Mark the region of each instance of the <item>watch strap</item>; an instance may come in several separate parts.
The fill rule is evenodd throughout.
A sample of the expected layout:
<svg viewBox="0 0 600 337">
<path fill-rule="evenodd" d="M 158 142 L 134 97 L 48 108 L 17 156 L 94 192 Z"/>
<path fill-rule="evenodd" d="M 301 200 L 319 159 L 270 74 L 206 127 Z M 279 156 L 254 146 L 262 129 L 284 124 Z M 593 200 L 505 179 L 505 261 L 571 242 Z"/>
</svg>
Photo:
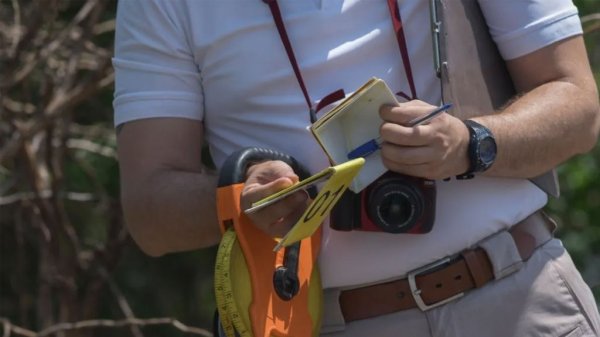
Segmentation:
<svg viewBox="0 0 600 337">
<path fill-rule="evenodd" d="M 487 138 L 491 138 L 495 146 L 495 141 L 492 132 L 486 127 L 472 120 L 464 120 L 463 122 L 466 126 L 469 132 L 468 156 L 469 160 L 469 169 L 464 173 L 455 177 L 458 179 L 469 179 L 473 178 L 475 173 L 485 171 L 490 167 L 492 163 L 486 163 L 482 161 L 480 150 L 481 142 Z"/>
</svg>

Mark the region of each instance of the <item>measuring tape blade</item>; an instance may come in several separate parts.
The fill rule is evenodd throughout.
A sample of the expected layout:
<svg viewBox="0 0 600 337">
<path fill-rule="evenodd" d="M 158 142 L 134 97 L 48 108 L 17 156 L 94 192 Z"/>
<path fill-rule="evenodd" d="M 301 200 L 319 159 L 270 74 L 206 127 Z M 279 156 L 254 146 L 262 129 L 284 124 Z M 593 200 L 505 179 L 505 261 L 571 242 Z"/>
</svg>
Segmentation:
<svg viewBox="0 0 600 337">
<path fill-rule="evenodd" d="M 227 337 L 253 337 L 251 332 L 247 307 L 244 309 L 244 303 L 249 303 L 251 296 L 250 281 L 248 277 L 248 270 L 241 249 L 237 240 L 236 234 L 233 229 L 229 229 L 224 233 L 218 249 L 216 258 L 214 283 L 215 287 L 215 297 L 220 320 L 223 330 Z"/>
</svg>

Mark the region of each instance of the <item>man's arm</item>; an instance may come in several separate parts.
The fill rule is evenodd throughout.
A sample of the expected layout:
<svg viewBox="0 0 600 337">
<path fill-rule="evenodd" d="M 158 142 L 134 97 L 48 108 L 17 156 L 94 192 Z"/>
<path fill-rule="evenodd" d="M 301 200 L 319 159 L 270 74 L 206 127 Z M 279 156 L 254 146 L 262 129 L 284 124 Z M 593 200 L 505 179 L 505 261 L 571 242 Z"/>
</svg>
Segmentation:
<svg viewBox="0 0 600 337">
<path fill-rule="evenodd" d="M 589 151 L 596 143 L 600 127 L 600 112 L 597 89 L 590 68 L 582 37 L 578 36 L 560 41 L 539 50 L 507 62 L 508 68 L 519 93 L 517 98 L 501 112 L 472 119 L 490 128 L 496 139 L 498 152 L 495 162 L 485 175 L 530 178 L 546 172 L 574 155 Z M 410 128 L 401 125 L 417 116 L 422 115 L 435 107 L 419 101 L 412 101 L 396 107 L 382 107 L 380 114 L 385 122 L 381 128 L 383 161 L 388 168 L 398 172 L 421 177 L 440 179 L 465 173 L 469 166 L 467 157 L 468 131 L 461 121 L 447 114 L 434 118 L 429 124 Z"/>
<path fill-rule="evenodd" d="M 201 150 L 203 142 L 203 122 L 179 118 L 150 118 L 127 123 L 120 131 L 117 138 L 121 181 L 121 198 L 127 226 L 131 235 L 144 252 L 152 256 L 159 256 L 167 253 L 207 247 L 218 243 L 220 236 L 216 215 L 215 196 L 217 177 L 204 172 L 201 163 Z"/>
<path fill-rule="evenodd" d="M 508 61 L 507 66 L 520 97 L 513 101 L 501 114 L 473 118 L 493 131 L 498 145 L 498 154 L 496 161 L 487 174 L 498 176 L 531 177 L 541 174 L 558 165 L 574 155 L 587 152 L 596 144 L 600 127 L 600 111 L 597 88 L 590 67 L 582 37 L 578 36 L 558 42 L 527 55 Z"/>
</svg>

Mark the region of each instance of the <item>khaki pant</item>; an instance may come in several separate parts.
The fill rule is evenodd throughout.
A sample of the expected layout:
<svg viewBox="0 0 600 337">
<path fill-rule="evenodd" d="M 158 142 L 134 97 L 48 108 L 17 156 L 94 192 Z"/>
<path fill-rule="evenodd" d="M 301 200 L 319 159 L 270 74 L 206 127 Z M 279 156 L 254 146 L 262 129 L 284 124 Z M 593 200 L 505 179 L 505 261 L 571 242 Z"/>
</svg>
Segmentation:
<svg viewBox="0 0 600 337">
<path fill-rule="evenodd" d="M 497 271 L 509 265 L 518 267 L 506 275 L 497 274 L 497 279 L 479 289 L 470 291 L 461 298 L 442 306 L 423 312 L 418 309 L 412 309 L 368 319 L 350 322 L 346 324 L 338 319 L 329 317 L 324 320 L 323 337 L 463 337 L 479 337 L 486 336 L 509 337 L 513 336 L 560 337 L 600 336 L 600 318 L 592 293 L 581 277 L 568 254 L 559 240 L 553 239 L 536 250 L 530 259 L 523 263 L 510 263 L 494 256 L 506 254 L 501 249 L 485 247 Z M 336 304 L 335 296 L 326 296 L 326 310 L 335 311 Z"/>
</svg>

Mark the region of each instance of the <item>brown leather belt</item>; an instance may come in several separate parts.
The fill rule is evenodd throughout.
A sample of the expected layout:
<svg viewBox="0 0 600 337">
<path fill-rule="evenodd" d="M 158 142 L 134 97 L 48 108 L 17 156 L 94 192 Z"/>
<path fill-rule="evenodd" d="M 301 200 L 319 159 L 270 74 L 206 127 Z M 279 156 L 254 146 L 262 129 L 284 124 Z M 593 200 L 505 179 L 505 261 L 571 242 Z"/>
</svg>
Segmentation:
<svg viewBox="0 0 600 337">
<path fill-rule="evenodd" d="M 407 278 L 389 282 L 342 291 L 339 298 L 341 310 L 346 322 L 368 318 L 417 307 L 424 311 L 446 303 L 461 296 L 468 290 L 481 287 L 494 279 L 493 267 L 485 250 L 481 248 L 476 248 L 464 251 L 455 257 L 443 259 L 409 273 Z M 533 253 L 535 249 L 550 239 L 556 224 L 546 215 L 539 210 L 511 228 L 509 232 L 514 241 L 522 260 L 526 261 Z"/>
</svg>

